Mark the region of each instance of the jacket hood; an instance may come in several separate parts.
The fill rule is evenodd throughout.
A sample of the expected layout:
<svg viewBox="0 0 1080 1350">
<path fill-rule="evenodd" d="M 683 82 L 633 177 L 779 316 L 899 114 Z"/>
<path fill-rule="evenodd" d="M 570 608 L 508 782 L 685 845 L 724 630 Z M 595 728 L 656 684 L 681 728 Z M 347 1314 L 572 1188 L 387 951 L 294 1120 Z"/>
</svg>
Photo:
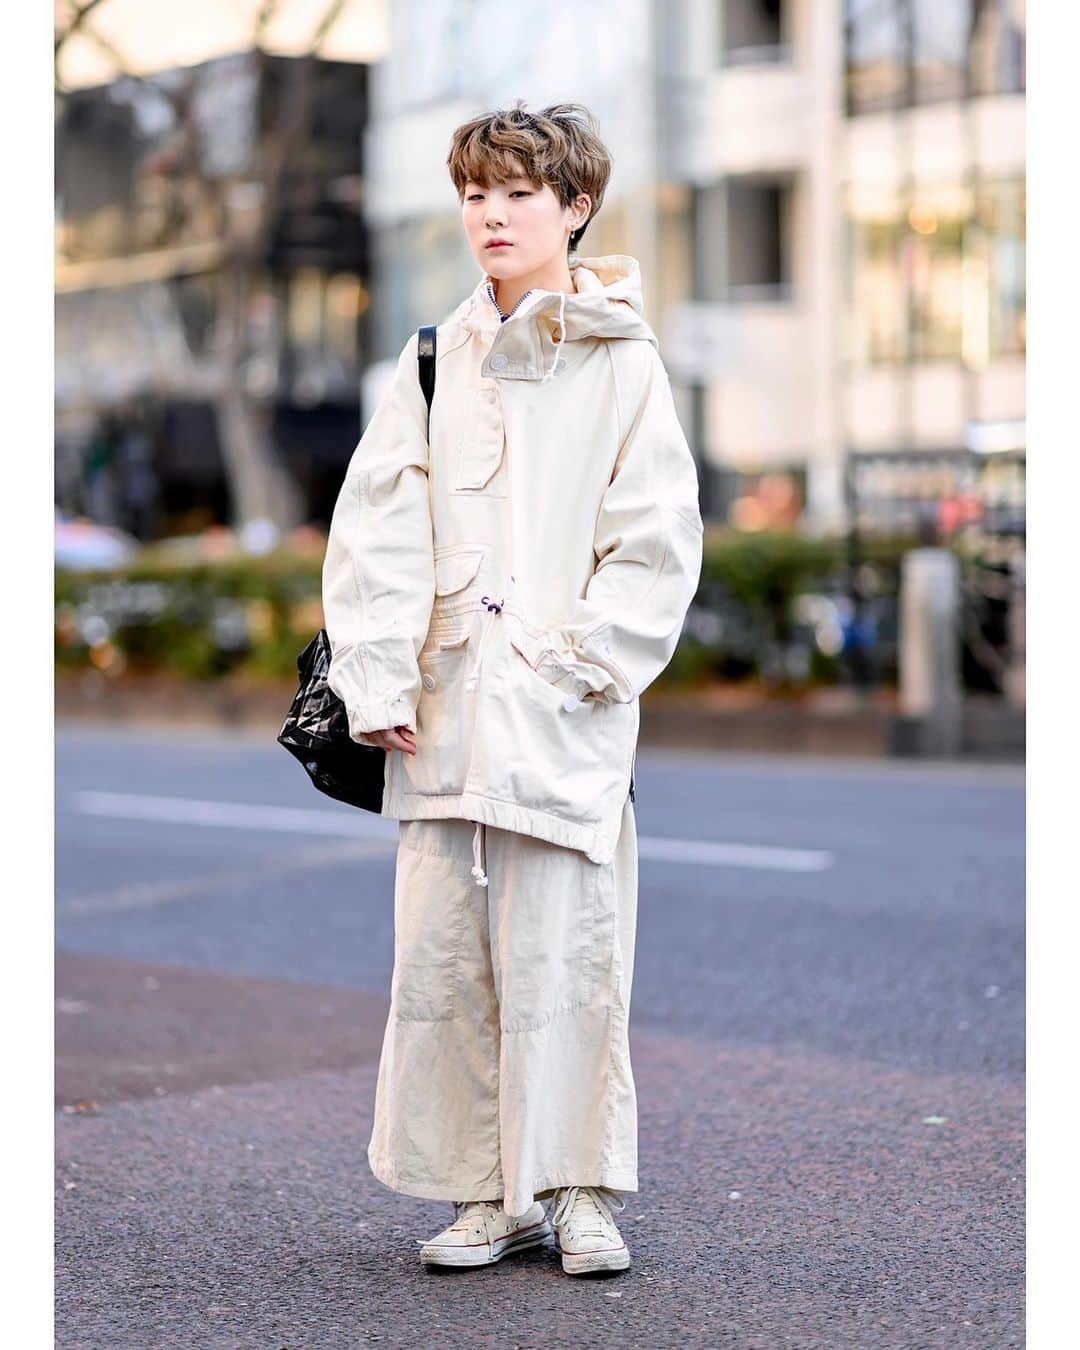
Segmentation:
<svg viewBox="0 0 1080 1350">
<path fill-rule="evenodd" d="M 598 257 L 575 257 L 569 265 L 575 291 L 565 292 L 537 289 L 528 294 L 513 314 L 503 321 L 486 293 L 487 283 L 496 279 L 485 272 L 470 296 L 450 316 L 471 333 L 506 335 L 505 343 L 500 339 L 499 346 L 509 354 L 520 336 L 523 340 L 521 356 L 533 349 L 525 334 L 542 326 L 545 338 L 550 338 L 552 329 L 558 330 L 561 314 L 563 327 L 562 340 L 569 342 L 586 338 L 643 339 L 659 346 L 650 324 L 644 319 L 640 267 L 635 257 L 617 254 Z"/>
</svg>

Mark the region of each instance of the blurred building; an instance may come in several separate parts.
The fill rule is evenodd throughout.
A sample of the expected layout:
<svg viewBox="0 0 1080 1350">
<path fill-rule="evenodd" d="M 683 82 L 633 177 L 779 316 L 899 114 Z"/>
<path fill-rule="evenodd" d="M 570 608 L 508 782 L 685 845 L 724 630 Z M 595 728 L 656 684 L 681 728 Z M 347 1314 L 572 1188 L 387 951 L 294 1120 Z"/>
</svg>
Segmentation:
<svg viewBox="0 0 1080 1350">
<path fill-rule="evenodd" d="M 373 247 L 373 332 L 377 350 L 388 357 L 416 325 L 439 317 L 476 283 L 476 264 L 466 250 L 445 160 L 451 130 L 463 119 L 522 96 L 533 109 L 564 98 L 589 104 L 614 155 L 614 174 L 603 208 L 581 242 L 583 255 L 630 251 L 643 263 L 646 301 L 700 465 L 705 511 L 748 528 L 793 523 L 828 529 L 854 519 L 866 530 L 949 529 L 976 519 L 1022 522 L 1024 426 L 1024 16 L 1022 0 L 615 0 L 592 5 L 587 26 L 579 4 L 555 0 L 529 25 L 496 0 L 418 5 L 399 0 L 391 6 L 389 52 L 374 69 L 367 208 Z"/>
<path fill-rule="evenodd" d="M 59 106 L 56 133 L 56 312 L 55 316 L 56 486 L 58 504 L 146 537 L 233 520 L 225 456 L 230 410 L 222 384 L 228 345 L 236 343 L 235 376 L 249 404 L 257 431 L 298 492 L 300 516 L 328 519 L 345 461 L 359 436 L 361 370 L 366 363 L 369 260 L 362 206 L 364 126 L 367 114 L 367 66 L 350 62 L 312 61 L 303 99 L 299 98 L 298 60 L 246 51 L 194 66 L 67 92 Z M 288 147 L 278 137 L 283 121 L 300 116 L 303 124 Z M 287 149 L 283 173 L 267 172 L 268 158 Z M 229 248 L 238 244 L 251 264 L 231 266 Z M 230 305 L 238 307 L 238 323 L 229 326 Z"/>
<path fill-rule="evenodd" d="M 325 519 L 365 412 L 409 332 L 446 314 L 478 281 L 445 162 L 453 127 L 487 108 L 577 100 L 595 111 L 615 167 L 603 208 L 582 239 L 581 254 L 631 253 L 642 262 L 646 303 L 699 466 L 705 514 L 749 528 L 791 525 L 914 533 L 984 530 L 1019 541 L 1024 527 L 1024 0 L 590 0 L 552 0 L 528 19 L 501 0 L 386 0 L 384 51 L 372 64 L 318 61 L 311 128 L 291 158 L 264 263 L 248 294 L 243 383 L 314 519 Z M 57 483 L 63 505 L 79 494 L 108 518 L 109 465 L 132 423 L 121 458 L 144 464 L 151 438 L 154 470 L 174 507 L 226 520 L 218 414 L 212 404 L 225 238 L 263 207 L 258 169 L 291 62 L 243 53 L 198 65 L 182 123 L 170 107 L 185 78 L 179 71 L 79 91 L 66 99 L 58 125 Z"/>
<path fill-rule="evenodd" d="M 793 514 L 823 526 L 837 521 L 842 506 L 841 425 L 838 403 L 841 257 L 841 58 L 839 0 L 733 0 L 713 4 L 685 0 L 660 9 L 671 17 L 657 89 L 670 244 L 664 262 L 678 249 L 690 260 L 661 327 L 669 369 L 687 383 L 704 460 L 704 510 L 748 529 L 789 524 Z"/>
<path fill-rule="evenodd" d="M 1024 528 L 1025 388 L 1025 0 L 848 0 L 844 33 L 844 118 L 841 158 L 844 217 L 844 313 L 840 415 L 852 512 L 862 528 L 914 529 L 929 523 L 941 534 L 973 529 L 1018 548 Z"/>
<path fill-rule="evenodd" d="M 367 213 L 373 252 L 373 336 L 384 358 L 396 353 L 416 325 L 437 321 L 472 290 L 480 276 L 464 239 L 460 204 L 445 165 L 453 128 L 479 113 L 524 99 L 531 111 L 557 101 L 585 102 L 596 114 L 615 161 L 615 176 L 598 218 L 589 225 L 579 251 L 588 255 L 623 251 L 647 256 L 653 249 L 656 152 L 653 102 L 655 18 L 650 0 L 601 0 L 586 7 L 558 0 L 528 14 L 496 0 L 432 0 L 422 5 L 390 0 L 390 42 L 385 58 L 372 67 L 371 119 L 367 151 Z M 644 256 L 645 282 L 651 294 L 658 283 Z"/>
<path fill-rule="evenodd" d="M 866 530 L 948 530 L 976 519 L 1015 523 L 1023 503 L 1024 399 L 1024 12 L 1017 0 L 737 0 L 712 5 L 688 0 L 664 12 L 681 17 L 669 41 L 668 156 L 691 191 L 692 295 L 665 316 L 669 361 L 692 378 L 716 513 L 749 525 L 776 521 L 769 502 L 805 485 L 808 523 L 825 528 L 852 519 Z"/>
</svg>

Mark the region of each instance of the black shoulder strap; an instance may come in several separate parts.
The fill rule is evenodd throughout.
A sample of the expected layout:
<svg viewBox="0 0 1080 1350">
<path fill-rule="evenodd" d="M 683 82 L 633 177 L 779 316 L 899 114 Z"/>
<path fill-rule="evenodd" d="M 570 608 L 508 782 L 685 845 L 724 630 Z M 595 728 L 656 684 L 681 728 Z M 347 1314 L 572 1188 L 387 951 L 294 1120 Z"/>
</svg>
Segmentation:
<svg viewBox="0 0 1080 1350">
<path fill-rule="evenodd" d="M 430 412 L 435 386 L 436 348 L 436 333 L 437 325 L 429 325 L 418 328 L 418 352 L 419 380 L 426 399 L 430 426 Z"/>
</svg>

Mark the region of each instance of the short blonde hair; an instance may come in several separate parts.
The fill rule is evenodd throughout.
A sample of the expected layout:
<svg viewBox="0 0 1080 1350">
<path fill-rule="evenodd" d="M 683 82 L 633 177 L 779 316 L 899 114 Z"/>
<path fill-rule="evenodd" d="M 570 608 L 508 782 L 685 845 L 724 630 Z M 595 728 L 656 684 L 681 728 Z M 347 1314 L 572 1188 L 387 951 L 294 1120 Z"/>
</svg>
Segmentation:
<svg viewBox="0 0 1080 1350">
<path fill-rule="evenodd" d="M 612 169 L 611 155 L 598 136 L 596 119 L 584 105 L 573 103 L 552 104 L 537 113 L 527 112 L 520 98 L 511 109 L 500 109 L 465 122 L 454 131 L 446 164 L 461 201 L 469 180 L 485 188 L 523 173 L 537 187 L 547 182 L 563 206 L 571 206 L 579 193 L 587 193 L 591 203 L 589 217 L 569 237 L 569 249 L 574 252 L 587 226 L 600 209 Z"/>
</svg>

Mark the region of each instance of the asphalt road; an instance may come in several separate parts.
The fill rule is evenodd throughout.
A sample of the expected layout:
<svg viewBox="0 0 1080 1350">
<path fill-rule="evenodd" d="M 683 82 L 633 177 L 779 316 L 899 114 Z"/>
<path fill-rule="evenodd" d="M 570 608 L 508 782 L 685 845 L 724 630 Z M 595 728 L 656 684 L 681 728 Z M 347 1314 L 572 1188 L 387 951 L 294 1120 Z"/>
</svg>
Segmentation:
<svg viewBox="0 0 1080 1350">
<path fill-rule="evenodd" d="M 641 1189 L 618 1217 L 634 1258 L 627 1274 L 575 1281 L 546 1249 L 452 1276 L 422 1270 L 415 1245 L 449 1221 L 449 1206 L 395 1195 L 370 1177 L 365 1152 L 391 965 L 395 825 L 322 799 L 269 736 L 59 726 L 56 739 L 57 1345 L 64 1347 L 608 1346 L 990 1347 L 1023 1345 L 1024 796 L 1019 769 L 639 751 L 636 769 L 641 885 L 631 1044 L 639 1096 Z"/>
</svg>

